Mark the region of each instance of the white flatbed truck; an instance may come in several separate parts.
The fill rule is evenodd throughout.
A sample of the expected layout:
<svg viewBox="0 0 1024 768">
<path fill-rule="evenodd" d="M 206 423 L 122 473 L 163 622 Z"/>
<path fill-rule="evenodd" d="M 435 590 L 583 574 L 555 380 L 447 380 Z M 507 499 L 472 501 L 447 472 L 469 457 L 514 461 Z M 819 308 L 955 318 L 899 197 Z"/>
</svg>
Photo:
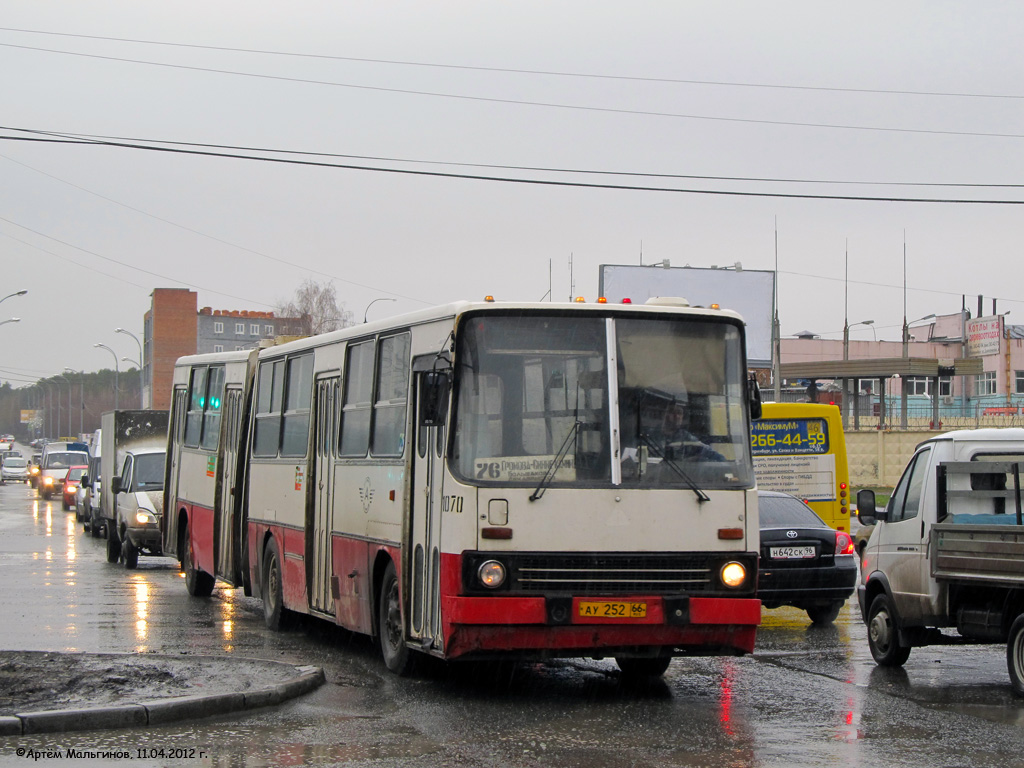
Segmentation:
<svg viewBox="0 0 1024 768">
<path fill-rule="evenodd" d="M 873 658 L 881 666 L 903 666 L 913 647 L 937 644 L 1006 643 L 1008 671 L 1015 694 L 1024 698 L 1024 525 L 1022 521 L 1021 476 L 1024 472 L 1024 428 L 963 430 L 946 433 L 919 444 L 884 510 L 877 510 L 873 491 L 858 492 L 858 516 L 863 524 L 877 523 L 863 552 L 858 598 Z"/>
</svg>

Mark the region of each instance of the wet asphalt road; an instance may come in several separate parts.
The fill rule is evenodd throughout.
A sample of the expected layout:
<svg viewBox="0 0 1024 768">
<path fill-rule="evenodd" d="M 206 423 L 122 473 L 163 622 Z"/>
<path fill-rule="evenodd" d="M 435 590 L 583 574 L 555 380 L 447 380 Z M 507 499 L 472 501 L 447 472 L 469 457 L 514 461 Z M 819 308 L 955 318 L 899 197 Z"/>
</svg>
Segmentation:
<svg viewBox="0 0 1024 768">
<path fill-rule="evenodd" d="M 318 621 L 304 621 L 288 632 L 272 633 L 263 626 L 260 602 L 220 587 L 208 601 L 189 598 L 173 560 L 143 557 L 135 572 L 105 562 L 104 541 L 90 537 L 57 502 L 44 503 L 25 485 L 0 485 L 0 649 L 236 655 L 322 666 L 329 682 L 316 692 L 280 708 L 173 727 L 0 739 L 0 766 L 29 764 L 15 750 L 126 750 L 131 757 L 118 760 L 47 757 L 35 764 L 80 766 L 90 764 L 254 766 L 303 765 L 446 766 L 576 766 L 591 768 L 644 766 L 1024 766 L 1024 704 L 1010 694 L 1003 646 L 915 649 L 904 670 L 880 670 L 871 661 L 859 615 L 852 599 L 833 628 L 812 628 L 804 613 L 789 608 L 765 612 L 755 655 L 743 658 L 675 660 L 663 680 L 636 687 L 622 685 L 613 661 L 576 660 L 507 668 L 430 666 L 413 678 L 401 679 L 387 673 L 371 642 Z"/>
</svg>

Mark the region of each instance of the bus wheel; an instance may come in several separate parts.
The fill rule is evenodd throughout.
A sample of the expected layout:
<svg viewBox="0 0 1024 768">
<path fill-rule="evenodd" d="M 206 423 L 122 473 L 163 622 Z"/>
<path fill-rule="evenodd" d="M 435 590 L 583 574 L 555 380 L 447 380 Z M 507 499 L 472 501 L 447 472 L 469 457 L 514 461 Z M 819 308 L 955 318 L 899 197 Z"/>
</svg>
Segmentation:
<svg viewBox="0 0 1024 768">
<path fill-rule="evenodd" d="M 196 568 L 194 562 L 194 556 L 191 538 L 189 529 L 186 527 L 184 532 L 183 561 L 182 565 L 185 576 L 185 583 L 188 594 L 195 597 L 209 597 L 213 592 L 215 581 L 214 577 Z"/>
<path fill-rule="evenodd" d="M 380 644 L 383 658 L 388 669 L 401 676 L 408 675 L 412 670 L 413 663 L 412 654 L 404 640 L 404 628 L 402 622 L 398 580 L 393 562 L 389 562 L 383 578 L 378 605 L 378 619 Z"/>
<path fill-rule="evenodd" d="M 1013 690 L 1018 697 L 1024 697 L 1024 613 L 1016 618 L 1010 628 L 1007 647 L 1007 664 Z"/>
<path fill-rule="evenodd" d="M 134 569 L 138 567 L 139 551 L 130 538 L 126 537 L 122 545 L 122 553 L 126 569 Z"/>
<path fill-rule="evenodd" d="M 909 657 L 911 650 L 910 646 L 899 645 L 898 632 L 890 599 L 884 594 L 878 594 L 871 603 L 868 616 L 868 640 L 871 653 L 877 664 L 886 667 L 901 667 Z"/>
<path fill-rule="evenodd" d="M 105 525 L 107 535 L 106 556 L 108 563 L 117 563 L 119 559 L 121 551 L 121 543 L 116 532 L 109 523 Z"/>
<path fill-rule="evenodd" d="M 652 658 L 638 658 L 616 657 L 615 660 L 624 677 L 634 678 L 649 677 L 661 677 L 667 670 L 671 661 L 671 656 L 660 656 Z"/>
<path fill-rule="evenodd" d="M 288 610 L 284 608 L 283 599 L 282 567 L 279 549 L 275 539 L 271 538 L 264 552 L 262 574 L 262 594 L 265 623 L 268 628 L 276 631 L 286 627 Z"/>
</svg>

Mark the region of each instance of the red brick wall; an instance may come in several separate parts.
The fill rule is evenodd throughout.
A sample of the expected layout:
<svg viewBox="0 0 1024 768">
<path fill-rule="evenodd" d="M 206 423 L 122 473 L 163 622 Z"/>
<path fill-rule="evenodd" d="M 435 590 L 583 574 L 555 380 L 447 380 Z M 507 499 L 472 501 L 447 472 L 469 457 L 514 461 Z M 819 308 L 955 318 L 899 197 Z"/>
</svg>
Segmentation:
<svg viewBox="0 0 1024 768">
<path fill-rule="evenodd" d="M 176 361 L 181 356 L 195 354 L 197 349 L 197 294 L 187 289 L 155 289 L 151 295 L 152 341 L 152 408 L 159 410 L 169 409 L 171 404 L 173 371 Z"/>
</svg>

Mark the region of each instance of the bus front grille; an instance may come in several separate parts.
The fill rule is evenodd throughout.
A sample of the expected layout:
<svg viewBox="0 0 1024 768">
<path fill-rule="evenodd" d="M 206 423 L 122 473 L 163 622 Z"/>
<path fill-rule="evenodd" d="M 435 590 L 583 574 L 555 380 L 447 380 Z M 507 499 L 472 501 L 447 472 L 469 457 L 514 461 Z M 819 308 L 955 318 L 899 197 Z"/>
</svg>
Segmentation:
<svg viewBox="0 0 1024 768">
<path fill-rule="evenodd" d="M 682 594 L 706 592 L 712 588 L 712 575 L 708 557 L 689 555 L 606 555 L 598 556 L 555 554 L 513 557 L 510 564 L 511 591 L 531 593 L 612 594 Z"/>
</svg>

